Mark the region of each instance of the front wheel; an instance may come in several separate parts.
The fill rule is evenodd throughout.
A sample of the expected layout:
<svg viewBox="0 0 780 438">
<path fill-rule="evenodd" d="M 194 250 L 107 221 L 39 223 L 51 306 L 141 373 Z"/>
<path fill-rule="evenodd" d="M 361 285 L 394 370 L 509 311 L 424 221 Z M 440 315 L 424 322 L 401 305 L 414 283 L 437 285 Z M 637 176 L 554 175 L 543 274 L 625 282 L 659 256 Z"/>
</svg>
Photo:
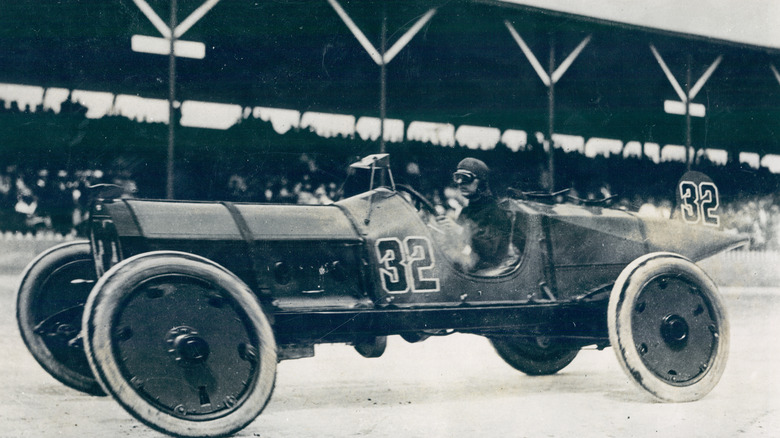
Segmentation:
<svg viewBox="0 0 780 438">
<path fill-rule="evenodd" d="M 579 352 L 579 348 L 567 344 L 561 341 L 545 337 L 508 337 L 491 337 L 490 341 L 501 358 L 514 368 L 528 375 L 534 376 L 555 374 L 572 362 Z"/>
<path fill-rule="evenodd" d="M 113 267 L 99 281 L 86 304 L 83 324 L 87 357 L 94 373 L 105 389 L 133 416 L 153 428 L 172 435 L 187 437 L 208 437 L 228 435 L 246 427 L 264 408 L 274 388 L 277 359 L 275 340 L 266 316 L 254 295 L 243 282 L 221 266 L 198 256 L 175 252 L 152 252 L 130 258 Z"/>
<path fill-rule="evenodd" d="M 718 294 L 716 285 L 698 266 L 681 256 L 668 253 L 653 253 L 639 258 L 627 266 L 619 276 L 611 293 L 608 308 L 608 323 L 609 337 L 619 362 L 631 380 L 660 401 L 683 402 L 698 400 L 713 389 L 724 371 L 729 348 L 729 328 L 724 306 Z"/>
</svg>

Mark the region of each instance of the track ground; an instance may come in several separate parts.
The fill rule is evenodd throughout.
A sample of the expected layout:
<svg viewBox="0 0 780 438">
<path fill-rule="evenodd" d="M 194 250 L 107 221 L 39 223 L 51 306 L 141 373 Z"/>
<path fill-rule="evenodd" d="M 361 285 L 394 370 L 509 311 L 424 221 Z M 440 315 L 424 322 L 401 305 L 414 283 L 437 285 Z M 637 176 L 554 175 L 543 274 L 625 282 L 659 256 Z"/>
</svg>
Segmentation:
<svg viewBox="0 0 780 438">
<path fill-rule="evenodd" d="M 780 373 L 775 372 L 780 354 L 775 341 L 780 337 L 780 289 L 723 288 L 733 333 L 728 367 L 719 385 L 707 397 L 694 403 L 666 404 L 653 402 L 628 380 L 619 366 L 612 350 L 583 350 L 571 365 L 555 376 L 526 377 L 502 362 L 485 339 L 464 335 L 435 338 L 413 345 L 391 336 L 385 355 L 377 359 L 363 359 L 350 347 L 342 345 L 320 345 L 314 358 L 282 362 L 279 366 L 276 390 L 263 414 L 236 436 L 246 437 L 464 437 L 694 437 L 775 437 L 780 429 Z M 17 276 L 0 276 L 0 348 L 0 437 L 73 437 L 88 438 L 119 437 L 163 437 L 132 418 L 109 398 L 90 397 L 69 389 L 46 374 L 27 351 L 16 329 L 14 293 Z"/>
</svg>

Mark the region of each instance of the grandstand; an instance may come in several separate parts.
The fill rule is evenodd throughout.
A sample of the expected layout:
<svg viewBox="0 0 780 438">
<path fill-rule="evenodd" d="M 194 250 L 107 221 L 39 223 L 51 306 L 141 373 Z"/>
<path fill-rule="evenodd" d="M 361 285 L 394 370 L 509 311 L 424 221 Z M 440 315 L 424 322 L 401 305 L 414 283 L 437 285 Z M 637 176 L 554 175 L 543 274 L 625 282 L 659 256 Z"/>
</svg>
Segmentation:
<svg viewBox="0 0 780 438">
<path fill-rule="evenodd" d="M 727 226 L 752 233 L 755 248 L 776 248 L 778 174 L 780 170 L 780 48 L 685 33 L 499 1 L 405 1 L 399 2 L 322 0 L 307 3 L 308 15 L 289 2 L 206 2 L 212 6 L 180 36 L 182 41 L 204 43 L 203 58 L 176 57 L 176 112 L 169 111 L 169 59 L 134 45 L 139 36 L 159 36 L 161 27 L 138 5 L 147 4 L 165 25 L 167 1 L 59 2 L 47 0 L 9 5 L 0 28 L 0 125 L 6 134 L 0 149 L 0 193 L 6 231 L 49 230 L 68 235 L 84 216 L 84 186 L 99 181 L 116 181 L 134 188 L 136 196 L 165 197 L 169 179 L 178 198 L 290 202 L 334 199 L 350 159 L 382 149 L 391 153 L 397 173 L 445 206 L 449 170 L 463 156 L 476 155 L 491 163 L 502 177 L 501 189 L 534 190 L 571 187 L 583 198 L 617 193 L 621 207 L 637 210 L 644 204 L 671 204 L 673 184 L 688 167 L 706 172 L 720 185 Z M 182 24 L 198 12 L 198 5 L 182 5 Z M 167 164 L 175 130 L 175 169 L 172 174 Z"/>
</svg>

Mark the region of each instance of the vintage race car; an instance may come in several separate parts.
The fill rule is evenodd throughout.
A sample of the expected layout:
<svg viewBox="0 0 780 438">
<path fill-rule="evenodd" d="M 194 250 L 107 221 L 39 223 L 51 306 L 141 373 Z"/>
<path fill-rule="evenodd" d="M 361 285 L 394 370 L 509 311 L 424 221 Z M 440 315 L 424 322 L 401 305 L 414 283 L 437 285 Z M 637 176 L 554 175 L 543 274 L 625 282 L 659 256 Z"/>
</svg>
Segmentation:
<svg viewBox="0 0 780 438">
<path fill-rule="evenodd" d="M 369 190 L 326 206 L 117 199 L 104 194 L 91 211 L 90 240 L 65 243 L 42 254 L 26 269 L 19 286 L 17 308 L 19 328 L 31 353 L 48 372 L 67 385 L 91 394 L 110 394 L 137 419 L 158 430 L 177 436 L 219 436 L 239 431 L 259 415 L 271 396 L 279 360 L 313 356 L 315 343 L 349 343 L 366 358 L 382 355 L 388 335 L 399 335 L 411 343 L 453 332 L 486 336 L 506 363 L 529 375 L 554 374 L 569 364 L 583 346 L 612 347 L 621 365 L 633 381 L 657 399 L 676 402 L 697 400 L 711 391 L 724 371 L 729 345 L 729 330 L 724 307 L 714 283 L 694 262 L 745 243 L 744 237 L 678 221 L 642 218 L 633 213 L 601 207 L 508 199 L 502 205 L 512 224 L 510 253 L 500 266 L 480 271 L 467 271 L 445 247 L 430 203 L 411 188 L 394 185 L 386 155 L 373 155 L 352 166 L 371 175 Z"/>
</svg>

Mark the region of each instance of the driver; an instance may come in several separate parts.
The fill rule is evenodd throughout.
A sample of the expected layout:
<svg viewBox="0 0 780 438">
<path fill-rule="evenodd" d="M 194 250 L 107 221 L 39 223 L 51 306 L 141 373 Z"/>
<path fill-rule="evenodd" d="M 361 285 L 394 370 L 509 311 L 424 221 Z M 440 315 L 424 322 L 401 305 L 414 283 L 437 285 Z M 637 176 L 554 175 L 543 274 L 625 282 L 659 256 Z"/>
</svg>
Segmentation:
<svg viewBox="0 0 780 438">
<path fill-rule="evenodd" d="M 511 231 L 511 221 L 506 212 L 500 208 L 490 189 L 489 183 L 490 169 L 483 161 L 473 158 L 465 158 L 458 165 L 456 170 L 453 174 L 453 180 L 457 185 L 461 194 L 467 199 L 468 205 L 462 209 L 455 223 L 450 218 L 441 217 L 437 220 L 441 226 L 452 231 L 459 225 L 470 239 L 470 245 L 474 260 L 471 270 L 475 271 L 498 266 L 507 257 L 509 248 L 509 238 Z"/>
</svg>

